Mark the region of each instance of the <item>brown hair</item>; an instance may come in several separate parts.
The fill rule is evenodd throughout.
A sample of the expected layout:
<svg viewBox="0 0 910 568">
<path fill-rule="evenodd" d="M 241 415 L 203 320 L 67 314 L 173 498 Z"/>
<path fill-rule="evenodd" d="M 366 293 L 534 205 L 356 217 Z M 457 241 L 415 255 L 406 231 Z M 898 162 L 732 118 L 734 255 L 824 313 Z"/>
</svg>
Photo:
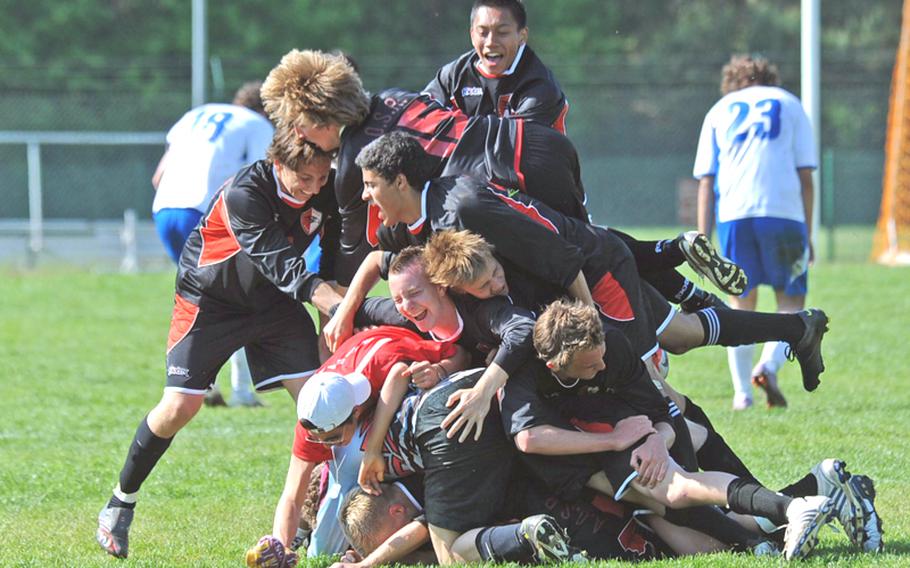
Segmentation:
<svg viewBox="0 0 910 568">
<path fill-rule="evenodd" d="M 253 81 L 245 83 L 239 87 L 234 96 L 233 100 L 233 104 L 246 107 L 258 113 L 265 115 L 263 104 L 260 92 L 262 85 L 262 81 Z"/>
<path fill-rule="evenodd" d="M 424 258 L 428 279 L 435 284 L 450 287 L 459 287 L 475 281 L 488 266 L 493 256 L 493 247 L 479 235 L 470 231 L 443 231 L 433 234 L 424 248 Z"/>
<path fill-rule="evenodd" d="M 563 298 L 551 303 L 540 316 L 535 325 L 533 335 L 533 343 L 540 359 L 551 364 L 556 371 L 570 364 L 572 358 L 577 352 L 590 350 L 603 344 L 605 339 L 602 324 L 596 309 L 578 300 L 571 300 Z"/>
<path fill-rule="evenodd" d="M 731 92 L 755 85 L 778 86 L 780 82 L 777 66 L 769 62 L 766 58 L 757 55 L 739 54 L 734 54 L 722 70 L 721 93 L 725 95 Z"/>
<path fill-rule="evenodd" d="M 360 77 L 345 57 L 341 55 L 309 50 L 304 51 L 292 50 L 283 56 L 279 65 L 272 69 L 265 81 L 261 91 L 266 111 L 276 125 L 289 127 L 294 126 L 308 127 L 334 124 L 342 126 L 360 124 L 369 112 L 370 100 L 363 88 Z"/>
<path fill-rule="evenodd" d="M 398 252 L 390 263 L 388 270 L 389 275 L 399 274 L 409 269 L 415 265 L 425 270 L 424 248 L 417 246 L 409 246 Z"/>
<path fill-rule="evenodd" d="M 296 171 L 302 166 L 316 162 L 323 161 L 327 164 L 331 164 L 332 153 L 323 151 L 313 144 L 308 142 L 300 142 L 293 130 L 289 128 L 277 128 L 274 133 L 272 141 L 266 153 L 267 158 L 273 162 L 277 162 Z"/>
</svg>

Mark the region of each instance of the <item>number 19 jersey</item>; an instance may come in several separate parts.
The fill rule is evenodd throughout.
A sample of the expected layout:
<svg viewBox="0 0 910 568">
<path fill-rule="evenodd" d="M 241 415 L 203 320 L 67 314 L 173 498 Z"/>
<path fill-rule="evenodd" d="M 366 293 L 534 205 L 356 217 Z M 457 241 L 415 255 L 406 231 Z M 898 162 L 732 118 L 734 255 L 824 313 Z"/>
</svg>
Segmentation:
<svg viewBox="0 0 910 568">
<path fill-rule="evenodd" d="M 817 167 L 811 125 L 798 99 L 786 90 L 772 86 L 752 86 L 727 94 L 712 107 L 705 117 L 700 136 L 693 172 L 694 177 L 716 176 L 716 190 L 718 199 L 717 222 L 756 217 L 773 217 L 805 222 L 801 191 L 797 169 Z"/>
</svg>

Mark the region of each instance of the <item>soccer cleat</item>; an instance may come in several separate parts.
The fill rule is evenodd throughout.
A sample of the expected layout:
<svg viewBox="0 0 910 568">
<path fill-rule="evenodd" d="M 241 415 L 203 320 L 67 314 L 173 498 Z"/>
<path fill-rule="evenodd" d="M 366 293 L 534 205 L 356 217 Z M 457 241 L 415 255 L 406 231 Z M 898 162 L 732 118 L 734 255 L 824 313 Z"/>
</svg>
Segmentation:
<svg viewBox="0 0 910 568">
<path fill-rule="evenodd" d="M 696 288 L 690 297 L 679 304 L 683 311 L 689 313 L 693 313 L 708 308 L 714 308 L 717 310 L 729 310 L 730 308 L 723 300 L 716 295 L 700 288 Z"/>
<path fill-rule="evenodd" d="M 135 510 L 126 508 L 105 506 L 98 515 L 98 527 L 96 533 L 96 539 L 101 548 L 114 557 L 126 559 L 128 555 L 128 534 Z"/>
<path fill-rule="evenodd" d="M 873 480 L 866 475 L 852 475 L 848 482 L 853 493 L 857 498 L 861 512 L 862 528 L 858 536 L 858 542 L 854 542 L 866 552 L 877 553 L 884 549 L 882 523 L 874 506 L 876 494 Z"/>
<path fill-rule="evenodd" d="M 554 518 L 548 515 L 541 514 L 528 517 L 522 520 L 519 530 L 521 535 L 534 548 L 534 559 L 539 563 L 567 561 L 574 555 L 568 544 L 568 538 L 562 529 L 556 522 Z"/>
<path fill-rule="evenodd" d="M 819 529 L 830 521 L 834 510 L 834 502 L 827 497 L 819 495 L 802 498 L 794 498 L 787 509 L 788 522 L 784 538 L 784 547 L 783 551 L 785 559 L 789 561 L 805 558 L 814 548 L 819 540 L 817 536 Z"/>
<path fill-rule="evenodd" d="M 859 511 L 859 499 L 854 493 L 849 481 L 851 477 L 843 460 L 829 459 L 824 460 L 813 467 L 811 473 L 816 478 L 818 494 L 829 497 L 834 502 L 834 511 L 844 531 L 852 543 L 859 545 L 861 539 L 860 535 L 863 525 L 863 521 Z"/>
<path fill-rule="evenodd" d="M 776 373 L 769 371 L 762 366 L 757 373 L 754 373 L 751 379 L 752 384 L 764 390 L 767 398 L 767 406 L 770 408 L 778 407 L 783 408 L 787 407 L 787 401 L 779 388 Z"/>
<path fill-rule="evenodd" d="M 745 291 L 748 281 L 745 271 L 736 264 L 718 253 L 706 236 L 696 231 L 682 233 L 678 239 L 680 249 L 690 267 L 698 273 L 706 277 L 718 288 L 731 295 L 740 295 Z"/>
<path fill-rule="evenodd" d="M 821 351 L 821 343 L 824 335 L 828 330 L 828 317 L 821 309 L 813 308 L 796 313 L 804 323 L 806 328 L 802 337 L 796 345 L 791 344 L 787 356 L 791 361 L 794 357 L 798 360 L 801 370 L 804 389 L 808 391 L 814 391 L 818 386 L 820 382 L 818 377 L 825 369 Z"/>
</svg>

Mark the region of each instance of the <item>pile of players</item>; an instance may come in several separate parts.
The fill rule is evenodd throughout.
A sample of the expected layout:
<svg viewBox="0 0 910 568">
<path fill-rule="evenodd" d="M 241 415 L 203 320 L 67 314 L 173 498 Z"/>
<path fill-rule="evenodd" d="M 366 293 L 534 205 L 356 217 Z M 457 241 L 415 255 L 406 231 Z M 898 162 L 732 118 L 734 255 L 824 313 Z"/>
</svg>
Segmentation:
<svg viewBox="0 0 910 568">
<path fill-rule="evenodd" d="M 195 416 L 220 367 L 238 348 L 244 347 L 257 392 L 284 387 L 296 401 L 298 415 L 292 457 L 271 533 L 246 553 L 249 566 L 293 566 L 305 540 L 308 556 L 343 553 L 340 564 L 364 566 L 415 560 L 445 564 L 467 561 L 545 562 L 599 558 L 639 559 L 725 550 L 803 558 L 813 550 L 821 527 L 836 517 L 852 542 L 866 552 L 882 550 L 881 530 L 871 478 L 848 473 L 842 460 L 825 459 L 797 482 L 773 492 L 759 483 L 695 403 L 666 383 L 666 352 L 679 354 L 700 346 L 785 341 L 799 363 L 805 389 L 814 390 L 824 369 L 821 348 L 828 321 L 821 309 L 778 315 L 733 310 L 675 270 L 685 262 L 725 292 L 740 295 L 747 285 L 741 268 L 716 253 L 705 236 L 694 232 L 650 243 L 588 222 L 577 151 L 563 132 L 568 104 L 556 80 L 527 45 L 526 11 L 518 0 L 477 0 L 470 15 L 473 50 L 442 68 L 423 94 L 391 89 L 369 96 L 351 62 L 341 55 L 295 50 L 284 56 L 262 85 L 264 107 L 277 128 L 266 158 L 240 170 L 219 192 L 183 248 L 167 352 L 167 384 L 161 402 L 140 422 L 112 497 L 99 515 L 98 542 L 110 555 L 125 557 L 139 489 L 179 430 Z M 330 357 L 321 362 L 319 340 L 305 303 L 318 309 Z M 308 270 L 303 254 L 319 234 L 323 251 L 318 273 Z M 391 297 L 366 297 L 380 277 L 387 278 Z M 307 502 L 316 512 L 308 531 L 299 526 Z"/>
</svg>

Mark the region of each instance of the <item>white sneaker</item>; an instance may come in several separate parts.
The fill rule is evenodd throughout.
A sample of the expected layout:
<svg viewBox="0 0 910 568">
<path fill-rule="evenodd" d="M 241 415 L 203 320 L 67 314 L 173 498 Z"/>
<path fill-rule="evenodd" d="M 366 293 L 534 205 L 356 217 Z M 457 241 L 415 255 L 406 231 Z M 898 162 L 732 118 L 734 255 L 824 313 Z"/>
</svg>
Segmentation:
<svg viewBox="0 0 910 568">
<path fill-rule="evenodd" d="M 732 406 L 733 411 L 740 411 L 748 409 L 753 406 L 753 399 L 747 395 L 739 394 L 735 394 L 733 399 Z"/>
<path fill-rule="evenodd" d="M 811 472 L 816 477 L 819 494 L 827 496 L 834 501 L 834 509 L 839 521 L 851 543 L 867 552 L 880 552 L 883 547 L 881 521 L 874 506 L 875 491 L 874 484 L 870 478 L 861 475 L 853 476 L 847 471 L 844 461 L 827 458 L 812 468 Z"/>
<path fill-rule="evenodd" d="M 860 545 L 865 552 L 877 553 L 883 551 L 883 534 L 882 523 L 874 506 L 874 501 L 876 494 L 873 480 L 867 476 L 861 475 L 852 475 L 848 482 L 851 489 L 858 499 L 862 521 L 862 529 L 859 536 L 859 540 L 856 544 Z"/>
<path fill-rule="evenodd" d="M 834 510 L 834 503 L 830 498 L 819 495 L 802 498 L 794 498 L 787 510 L 788 523 L 784 538 L 784 556 L 787 561 L 805 558 L 814 549 L 818 541 L 817 534 L 820 528 L 830 521 Z"/>
</svg>

